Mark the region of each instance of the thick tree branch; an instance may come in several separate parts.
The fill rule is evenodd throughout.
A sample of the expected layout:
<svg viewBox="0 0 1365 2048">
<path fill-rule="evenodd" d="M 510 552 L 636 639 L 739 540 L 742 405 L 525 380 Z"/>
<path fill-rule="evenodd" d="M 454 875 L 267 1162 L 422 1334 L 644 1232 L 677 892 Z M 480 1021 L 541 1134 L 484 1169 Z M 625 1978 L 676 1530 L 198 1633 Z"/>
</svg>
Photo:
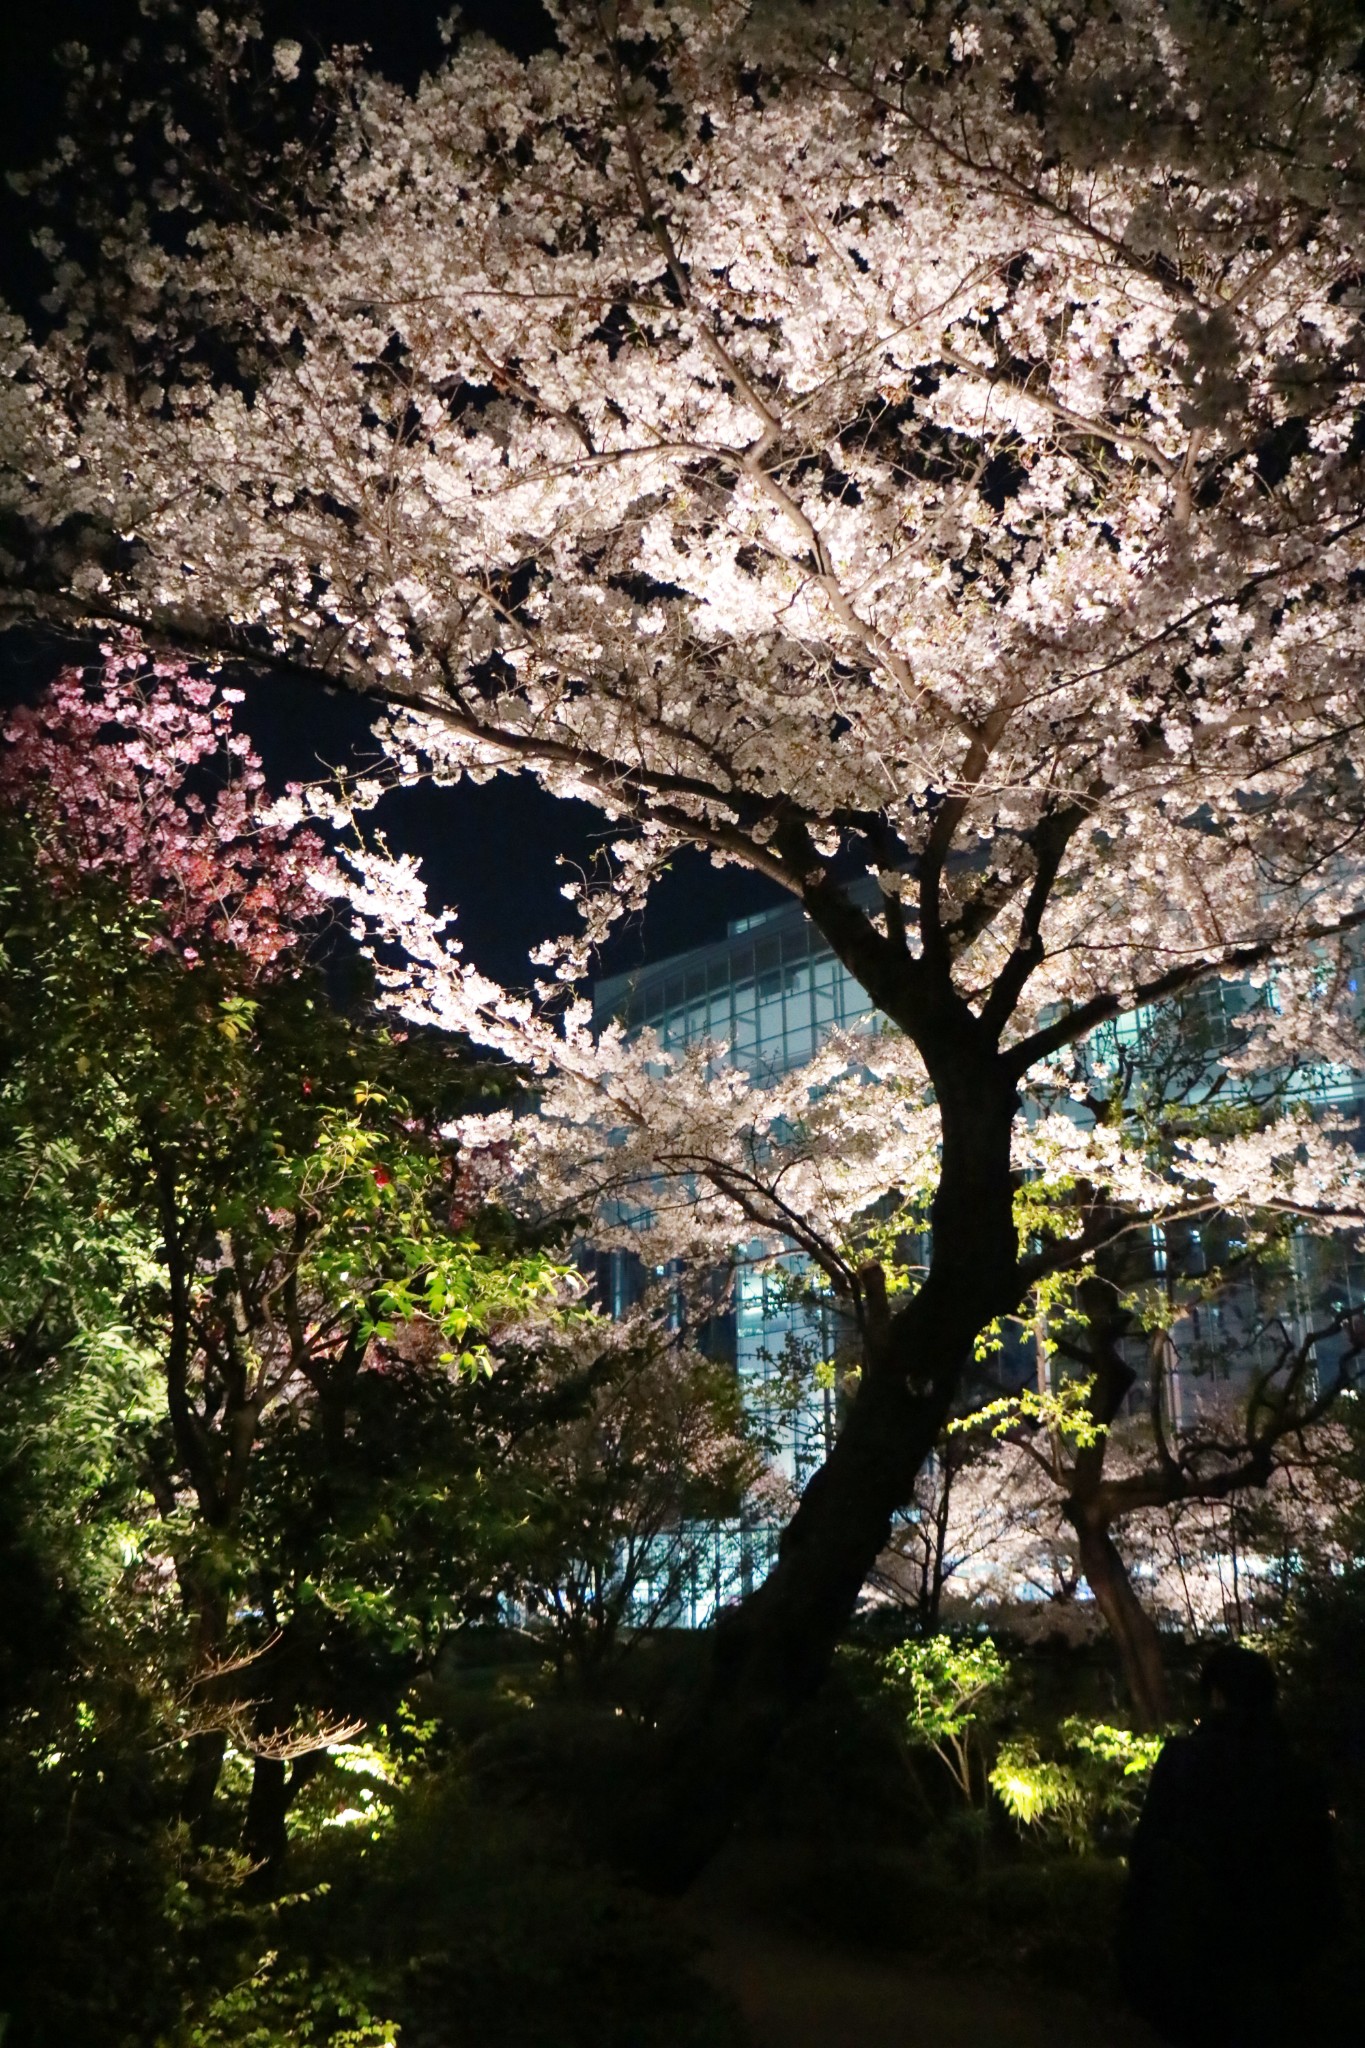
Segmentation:
<svg viewBox="0 0 1365 2048">
<path fill-rule="evenodd" d="M 1029 1068 L 1062 1047 L 1086 1036 L 1094 1028 L 1137 1009 L 1165 1002 L 1211 978 L 1236 976 L 1318 941 L 1341 936 L 1365 926 L 1364 907 L 1339 919 L 1294 925 L 1261 941 L 1228 948 L 1218 955 L 1186 962 L 1129 989 L 1100 994 L 1070 1009 L 1054 1021 L 1006 1048 L 1002 1056 L 1009 1071 L 1020 1079 Z"/>
<path fill-rule="evenodd" d="M 1035 872 L 1023 910 L 1015 944 L 996 977 L 982 1011 L 983 1025 L 997 1039 L 1015 1008 L 1029 977 L 1046 957 L 1041 933 L 1042 921 L 1070 841 L 1090 811 L 1086 805 L 1075 803 L 1046 812 L 1026 836 L 1035 856 Z"/>
</svg>

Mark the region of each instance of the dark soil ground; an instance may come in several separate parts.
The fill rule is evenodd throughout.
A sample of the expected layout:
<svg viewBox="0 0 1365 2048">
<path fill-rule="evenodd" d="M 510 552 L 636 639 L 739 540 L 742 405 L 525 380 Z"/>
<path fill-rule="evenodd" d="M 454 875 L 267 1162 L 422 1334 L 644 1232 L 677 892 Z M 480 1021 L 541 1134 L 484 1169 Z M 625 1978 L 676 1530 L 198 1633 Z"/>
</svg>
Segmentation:
<svg viewBox="0 0 1365 2048">
<path fill-rule="evenodd" d="M 1059 1962 L 1057 1980 L 964 1962 L 962 1949 L 938 1965 L 931 1952 L 915 1954 L 915 1942 L 853 1938 L 858 1915 L 840 1911 L 844 1886 L 833 1858 L 816 1869 L 792 1859 L 784 1872 L 770 1848 L 758 1854 L 726 1853 L 716 1860 L 677 1909 L 703 1976 L 741 2009 L 753 2048 L 1161 2048 L 1156 2036 L 1091 1983 L 1088 1995 L 1067 1985 L 1065 1962 Z M 793 1894 L 806 1900 L 806 1912 L 793 1919 Z M 908 1920 L 915 1914 L 904 1893 L 896 1887 Z"/>
<path fill-rule="evenodd" d="M 974 1981 L 937 1974 L 909 1960 L 877 1956 L 801 1940 L 728 1915 L 722 1919 L 700 1901 L 687 1916 L 705 1943 L 699 1962 L 709 1981 L 736 2000 L 748 2024 L 754 2048 L 1158 2048 L 1154 2034 L 1121 2012 L 1103 2011 L 1064 1990 L 1052 1994 L 985 1975 Z"/>
</svg>

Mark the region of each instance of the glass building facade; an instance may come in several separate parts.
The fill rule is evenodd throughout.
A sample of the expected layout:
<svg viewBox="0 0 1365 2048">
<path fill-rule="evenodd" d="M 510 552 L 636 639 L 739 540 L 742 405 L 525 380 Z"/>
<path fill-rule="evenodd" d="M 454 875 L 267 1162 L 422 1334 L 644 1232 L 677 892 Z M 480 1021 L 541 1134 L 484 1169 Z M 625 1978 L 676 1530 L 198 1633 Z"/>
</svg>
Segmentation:
<svg viewBox="0 0 1365 2048">
<path fill-rule="evenodd" d="M 777 1072 L 806 1062 L 831 1027 L 869 1022 L 873 1013 L 867 993 L 848 974 L 796 902 L 730 924 L 726 939 L 629 974 L 602 980 L 594 991 L 597 1021 L 619 1018 L 629 1029 L 654 1028 L 667 1048 L 677 1048 L 708 1037 L 729 1041 L 734 1059 L 754 1073 Z"/>
<path fill-rule="evenodd" d="M 594 1016 L 599 1027 L 616 1018 L 630 1031 L 652 1028 L 668 1050 L 708 1039 L 728 1041 L 732 1057 L 758 1078 L 803 1065 L 834 1026 L 875 1029 L 876 1015 L 865 990 L 850 976 L 796 902 L 730 923 L 724 939 L 595 985 Z M 801 1297 L 804 1261 L 794 1255 L 774 1265 L 738 1247 L 728 1309 L 714 1324 L 711 1343 L 731 1358 L 752 1412 L 760 1419 L 788 1480 L 800 1489 L 826 1454 L 836 1424 L 833 1386 L 809 1391 L 809 1364 L 834 1352 L 833 1316 Z M 762 1579 L 774 1557 L 779 1527 L 757 1517 L 714 1525 L 698 1544 L 693 1587 L 677 1620 L 699 1626 Z M 616 1253 L 603 1288 L 608 1306 L 619 1313 L 635 1291 L 626 1261 Z M 797 1353 L 805 1360 L 807 1392 L 798 1396 L 792 1362 Z"/>
<path fill-rule="evenodd" d="M 630 1030 L 653 1028 L 666 1048 L 675 1050 L 708 1038 L 730 1042 L 732 1057 L 757 1077 L 774 1075 L 807 1062 L 832 1027 L 875 1029 L 878 1017 L 866 992 L 848 973 L 796 902 L 731 923 L 723 940 L 597 984 L 594 1008 L 598 1025 L 617 1018 Z M 834 1428 L 834 1393 L 821 1390 L 794 1401 L 789 1362 L 798 1351 L 809 1361 L 830 1359 L 835 1344 L 832 1315 L 799 1298 L 804 1261 L 795 1256 L 776 1264 L 747 1259 L 739 1246 L 727 1346 L 746 1394 L 778 1447 L 778 1458 L 789 1479 L 800 1487 L 823 1459 Z"/>
</svg>

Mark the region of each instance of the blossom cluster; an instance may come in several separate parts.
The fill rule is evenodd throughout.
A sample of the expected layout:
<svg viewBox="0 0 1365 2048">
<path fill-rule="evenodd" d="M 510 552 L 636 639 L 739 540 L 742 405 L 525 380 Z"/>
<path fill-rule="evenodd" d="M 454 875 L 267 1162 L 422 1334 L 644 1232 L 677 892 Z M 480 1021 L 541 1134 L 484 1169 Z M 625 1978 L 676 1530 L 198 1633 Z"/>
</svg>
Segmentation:
<svg viewBox="0 0 1365 2048">
<path fill-rule="evenodd" d="M 243 693 L 194 676 L 185 662 L 151 657 L 132 637 L 106 643 L 98 670 L 63 669 L 35 703 L 16 707 L 6 719 L 0 753 L 0 808 L 27 817 L 41 867 L 59 890 L 95 874 L 114 878 L 132 902 L 155 909 L 152 945 L 173 948 L 191 965 L 209 948 L 226 947 L 264 973 L 291 951 L 335 887 L 335 867 L 317 832 L 300 823 L 305 813 L 297 790 L 272 799 L 259 757 L 233 721 Z"/>
</svg>

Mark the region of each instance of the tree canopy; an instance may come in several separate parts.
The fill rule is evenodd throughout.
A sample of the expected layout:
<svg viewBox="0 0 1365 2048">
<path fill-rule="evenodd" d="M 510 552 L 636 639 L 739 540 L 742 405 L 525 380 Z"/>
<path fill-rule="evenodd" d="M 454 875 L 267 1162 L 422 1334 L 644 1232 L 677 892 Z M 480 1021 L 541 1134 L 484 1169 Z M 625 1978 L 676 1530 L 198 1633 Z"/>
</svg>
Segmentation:
<svg viewBox="0 0 1365 2048">
<path fill-rule="evenodd" d="M 1343 915 L 1338 849 L 1353 810 L 1358 483 L 1359 111 L 1345 26 L 1269 6 L 1226 20 L 1145 4 L 1019 19 L 933 8 L 561 8 L 559 48 L 525 63 L 475 37 L 411 97 L 344 60 L 301 75 L 297 53 L 200 14 L 195 58 L 241 119 L 273 60 L 277 122 L 298 132 L 272 155 L 241 132 L 174 131 L 154 185 L 144 158 L 164 108 L 135 106 L 143 128 L 83 207 L 104 238 L 95 268 L 56 246 L 57 313 L 45 344 L 11 331 L 6 427 L 13 513 L 51 538 L 89 528 L 75 596 L 226 643 L 239 628 L 401 705 L 393 745 L 454 775 L 526 765 L 630 824 L 633 871 L 685 838 L 761 867 L 832 919 L 846 896 L 825 864 L 852 853 L 915 908 L 926 975 L 940 961 L 1025 1058 L 1035 1011 L 1115 998 L 1264 949 Z M 852 926 L 892 1013 L 896 933 Z M 1219 849 L 1216 903 L 1203 885 L 1211 840 Z"/>
<path fill-rule="evenodd" d="M 46 331 L 4 326 L 5 574 L 12 604 L 65 617 L 117 617 L 188 648 L 300 663 L 374 697 L 392 773 L 449 780 L 529 770 L 617 825 L 609 875 L 576 893 L 581 929 L 545 953 L 548 996 L 682 845 L 751 866 L 789 889 L 907 1044 L 935 1121 L 929 1270 L 907 1299 L 849 1271 L 866 1365 L 843 1435 L 797 1511 L 778 1569 L 729 1632 L 728 1668 L 771 1698 L 809 1685 L 951 1401 L 975 1335 L 1023 1295 L 1010 1149 L 1021 1081 L 1108 1019 L 1218 977 L 1275 978 L 1248 1059 L 1354 1042 L 1343 942 L 1362 921 L 1356 850 L 1365 817 L 1357 630 L 1365 556 L 1360 301 L 1365 112 L 1352 10 L 1276 0 L 1209 10 L 1147 0 L 1033 7 L 563 2 L 553 48 L 524 62 L 473 36 L 411 94 L 370 73 L 354 50 L 316 63 L 249 20 L 198 12 L 161 84 L 131 95 L 90 63 L 76 70 L 76 108 L 120 110 L 102 152 L 94 117 L 34 180 L 55 281 Z M 405 998 L 487 1032 L 523 1031 L 543 1063 L 588 1072 L 581 1018 L 561 1036 L 483 985 L 428 933 Z M 415 932 L 412 880 L 392 870 L 370 910 Z"/>
</svg>

